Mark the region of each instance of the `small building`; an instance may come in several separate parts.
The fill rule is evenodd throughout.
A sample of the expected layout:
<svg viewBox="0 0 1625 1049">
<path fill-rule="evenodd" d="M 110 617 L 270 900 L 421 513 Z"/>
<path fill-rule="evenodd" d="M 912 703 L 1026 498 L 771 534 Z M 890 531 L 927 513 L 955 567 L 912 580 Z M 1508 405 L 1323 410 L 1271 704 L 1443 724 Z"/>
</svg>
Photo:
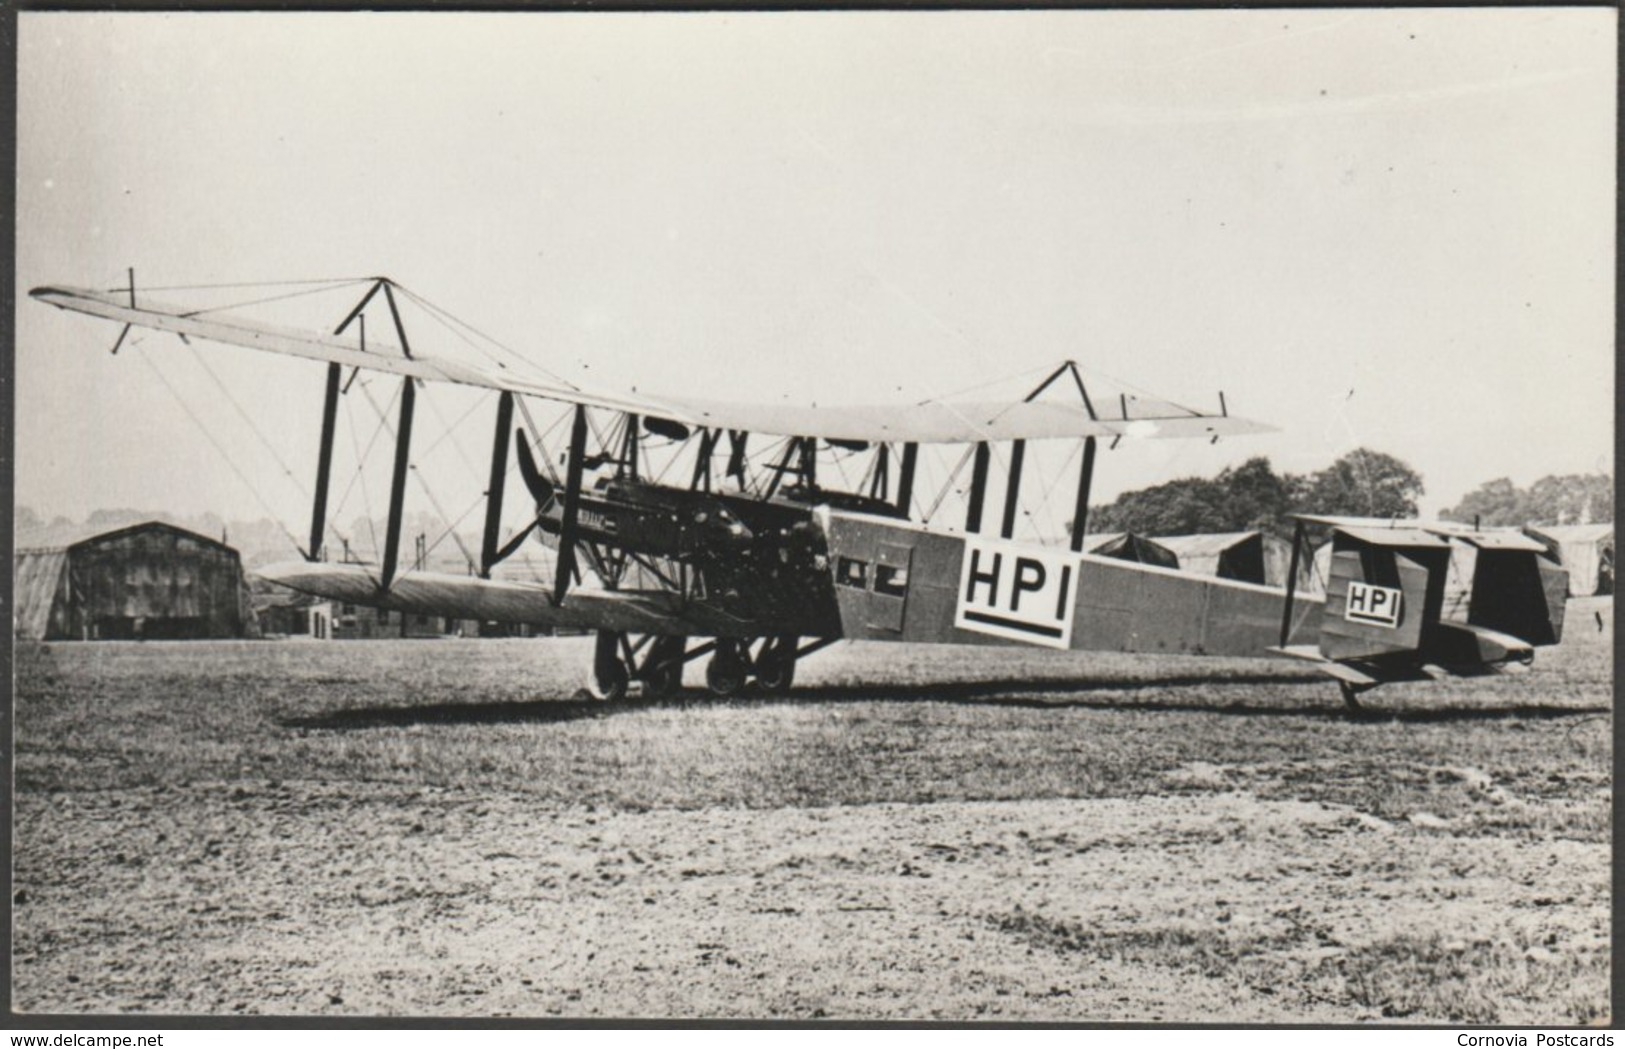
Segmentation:
<svg viewBox="0 0 1625 1049">
<path fill-rule="evenodd" d="M 1569 596 L 1576 597 L 1613 594 L 1614 588 L 1614 530 L 1611 522 L 1602 524 L 1527 526 L 1524 532 L 1547 548 L 1546 556 L 1566 569 L 1569 574 Z"/>
<path fill-rule="evenodd" d="M 1285 588 L 1291 563 L 1291 542 L 1253 529 L 1244 532 L 1158 537 L 1153 540 L 1172 552 L 1178 558 L 1180 569 L 1196 574 Z M 1314 586 L 1313 560 L 1306 551 L 1301 555 L 1297 585 L 1308 591 Z"/>
<path fill-rule="evenodd" d="M 1172 569 L 1180 568 L 1179 560 L 1174 552 L 1156 541 L 1132 532 L 1106 533 L 1086 537 L 1084 544 L 1085 552 L 1095 555 Z"/>
<path fill-rule="evenodd" d="M 398 638 L 482 637 L 481 624 L 477 621 L 383 610 L 365 605 L 319 600 L 309 606 L 307 634 L 314 640 L 354 640 Z"/>
<path fill-rule="evenodd" d="M 20 637 L 43 640 L 236 638 L 257 634 L 254 612 L 238 552 L 221 542 L 160 521 L 151 521 L 110 530 L 70 529 L 19 535 L 14 556 L 14 633 Z"/>
</svg>

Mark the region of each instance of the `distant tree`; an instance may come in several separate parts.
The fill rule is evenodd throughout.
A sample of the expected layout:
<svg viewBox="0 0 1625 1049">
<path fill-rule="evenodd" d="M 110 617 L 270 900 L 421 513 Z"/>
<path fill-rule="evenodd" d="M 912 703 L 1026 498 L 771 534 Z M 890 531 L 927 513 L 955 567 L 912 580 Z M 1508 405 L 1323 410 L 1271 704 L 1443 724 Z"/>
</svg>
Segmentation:
<svg viewBox="0 0 1625 1049">
<path fill-rule="evenodd" d="M 1222 493 L 1224 531 L 1262 530 L 1279 532 L 1286 527 L 1287 515 L 1292 511 L 1294 492 L 1302 480 L 1290 474 L 1276 475 L 1266 457 L 1255 457 L 1234 468 L 1227 468 L 1220 473 L 1215 482 Z"/>
<path fill-rule="evenodd" d="M 1145 535 L 1172 535 L 1252 530 L 1282 531 L 1298 479 L 1290 475 L 1276 475 L 1267 458 L 1255 457 L 1236 467 L 1224 469 L 1215 479 L 1184 478 L 1124 494 L 1111 504 L 1092 511 L 1091 524 L 1096 532 L 1132 531 Z"/>
<path fill-rule="evenodd" d="M 15 529 L 20 532 L 35 530 L 41 527 L 43 523 L 36 511 L 31 507 L 24 505 L 20 505 L 15 508 L 14 521 Z"/>
<path fill-rule="evenodd" d="M 1340 458 L 1324 470 L 1310 475 L 1276 474 L 1267 458 L 1255 457 L 1212 478 L 1185 478 L 1124 494 L 1110 504 L 1091 510 L 1090 526 L 1094 532 L 1131 531 L 1150 536 L 1260 530 L 1287 537 L 1293 528 L 1289 515 L 1295 511 L 1356 516 L 1413 516 L 1423 488 L 1422 478 L 1405 463 L 1389 455 L 1360 448 Z"/>
<path fill-rule="evenodd" d="M 1549 475 L 1538 480 L 1528 489 L 1520 489 L 1507 478 L 1499 478 L 1485 483 L 1465 495 L 1459 504 L 1441 512 L 1442 518 L 1468 523 L 1476 520 L 1483 526 L 1522 526 L 1526 524 L 1564 524 L 1606 522 L 1613 519 L 1614 483 L 1611 474 Z"/>
<path fill-rule="evenodd" d="M 1184 478 L 1148 488 L 1125 493 L 1110 505 L 1101 508 L 1090 517 L 1093 529 L 1098 532 L 1131 531 L 1146 535 L 1170 535 L 1215 530 L 1214 522 L 1224 519 L 1224 495 L 1215 481 L 1201 478 Z"/>
<path fill-rule="evenodd" d="M 99 509 L 92 512 L 86 520 L 86 525 L 91 528 L 112 530 L 162 517 L 162 514 L 130 508 L 116 508 L 112 509 Z"/>
<path fill-rule="evenodd" d="M 1344 455 L 1328 467 L 1308 478 L 1302 487 L 1300 505 L 1306 511 L 1320 514 L 1377 517 L 1411 517 L 1417 515 L 1417 499 L 1425 492 L 1421 476 L 1401 460 L 1381 452 L 1361 448 Z"/>
</svg>

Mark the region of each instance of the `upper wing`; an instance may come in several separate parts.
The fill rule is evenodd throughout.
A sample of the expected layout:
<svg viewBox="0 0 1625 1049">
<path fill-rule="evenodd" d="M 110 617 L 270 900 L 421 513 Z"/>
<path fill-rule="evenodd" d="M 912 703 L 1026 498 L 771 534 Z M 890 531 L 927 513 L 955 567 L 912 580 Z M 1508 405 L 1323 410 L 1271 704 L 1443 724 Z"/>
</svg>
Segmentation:
<svg viewBox="0 0 1625 1049">
<path fill-rule="evenodd" d="M 962 403 L 935 401 L 912 405 L 809 406 L 735 403 L 697 398 L 662 398 L 608 394 L 558 383 L 544 375 L 505 368 L 483 368 L 422 354 L 407 357 L 400 348 L 370 340 L 365 351 L 355 339 L 276 326 L 217 313 L 208 316 L 143 298 L 139 306 L 130 306 L 119 293 L 56 286 L 34 288 L 29 295 L 51 305 L 127 324 L 218 342 L 427 380 L 462 384 L 602 408 L 667 418 L 692 425 L 782 436 L 818 437 L 835 440 L 946 443 L 1080 437 L 1211 438 L 1272 431 L 1273 427 L 1230 415 L 1206 415 L 1164 403 L 1125 399 L 1119 402 L 1119 418 L 1098 418 L 1082 406 L 1047 402 Z"/>
</svg>

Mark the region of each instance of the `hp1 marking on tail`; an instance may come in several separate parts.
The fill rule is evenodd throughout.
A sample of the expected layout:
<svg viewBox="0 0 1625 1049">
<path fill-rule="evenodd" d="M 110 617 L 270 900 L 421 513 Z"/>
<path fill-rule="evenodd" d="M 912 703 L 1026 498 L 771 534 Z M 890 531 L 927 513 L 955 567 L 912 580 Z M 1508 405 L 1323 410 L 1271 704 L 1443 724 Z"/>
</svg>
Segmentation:
<svg viewBox="0 0 1625 1049">
<path fill-rule="evenodd" d="M 1350 580 L 1345 609 L 1345 620 L 1353 622 L 1367 623 L 1390 628 L 1398 627 L 1400 621 L 1402 594 L 1401 590 Z"/>
<path fill-rule="evenodd" d="M 1070 647 L 1075 602 L 1074 587 L 1078 571 L 1076 555 L 966 536 L 955 620 L 958 628 L 1004 638 L 1065 649 Z"/>
</svg>

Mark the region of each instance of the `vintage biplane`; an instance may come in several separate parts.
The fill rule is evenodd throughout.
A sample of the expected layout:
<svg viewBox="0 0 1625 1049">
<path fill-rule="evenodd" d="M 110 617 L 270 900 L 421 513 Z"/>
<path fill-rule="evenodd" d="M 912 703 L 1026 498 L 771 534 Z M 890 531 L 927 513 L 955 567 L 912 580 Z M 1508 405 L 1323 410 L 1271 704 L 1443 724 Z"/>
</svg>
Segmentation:
<svg viewBox="0 0 1625 1049">
<path fill-rule="evenodd" d="M 1070 650 L 1253 656 L 1269 653 L 1304 660 L 1337 681 L 1346 700 L 1380 683 L 1453 673 L 1483 673 L 1531 662 L 1534 647 L 1558 642 L 1563 616 L 1564 575 L 1531 540 L 1507 533 L 1362 519 L 1300 517 L 1284 589 L 1229 580 L 1083 553 L 1098 442 L 1146 439 L 1216 440 L 1269 429 L 1229 413 L 1221 393 L 1217 413 L 1126 394 L 1098 404 L 1075 363 L 1063 362 L 1024 398 L 990 402 L 799 407 L 597 392 L 521 367 L 490 368 L 412 350 L 390 279 L 369 277 L 365 294 L 331 332 L 283 327 L 218 311 L 163 304 L 137 292 L 132 272 L 128 288 L 97 290 L 50 286 L 30 292 L 43 303 L 122 324 L 114 352 L 134 327 L 326 363 L 312 520 L 304 560 L 265 568 L 261 574 L 289 588 L 325 598 L 406 613 L 594 631 L 597 641 L 588 681 L 597 697 L 668 694 L 680 686 L 684 664 L 705 656 L 708 689 L 726 697 L 753 683 L 768 693 L 790 689 L 799 659 L 839 639 L 919 643 L 1030 644 Z M 417 391 L 421 383 L 450 383 L 492 391 L 495 411 L 483 540 L 476 570 L 467 574 L 400 568 L 400 537 Z M 336 563 L 324 559 L 335 412 L 358 372 L 399 377 L 388 522 L 377 564 Z M 1074 509 L 1065 542 L 1017 542 L 1013 534 L 1028 442 L 1081 442 Z M 962 521 L 917 520 L 916 461 L 926 445 L 957 445 L 970 471 Z M 492 570 L 534 536 L 555 551 L 552 583 L 495 578 Z M 513 419 L 531 398 L 567 406 L 569 438 L 551 450 Z M 686 484 L 660 483 L 640 466 L 640 450 L 650 434 L 687 452 Z M 1330 532 L 1333 554 L 1323 594 L 1299 592 L 1307 528 Z M 523 528 L 502 536 L 505 480 L 516 464 L 536 508 Z M 864 481 L 843 487 L 818 470 L 822 452 L 864 456 Z M 993 448 L 1004 468 L 1003 514 L 996 529 L 983 526 Z M 1452 580 L 1453 549 L 1475 551 L 1470 578 Z M 377 311 L 394 341 L 366 337 L 367 311 Z M 1447 610 L 1447 582 L 1465 595 Z"/>
</svg>

